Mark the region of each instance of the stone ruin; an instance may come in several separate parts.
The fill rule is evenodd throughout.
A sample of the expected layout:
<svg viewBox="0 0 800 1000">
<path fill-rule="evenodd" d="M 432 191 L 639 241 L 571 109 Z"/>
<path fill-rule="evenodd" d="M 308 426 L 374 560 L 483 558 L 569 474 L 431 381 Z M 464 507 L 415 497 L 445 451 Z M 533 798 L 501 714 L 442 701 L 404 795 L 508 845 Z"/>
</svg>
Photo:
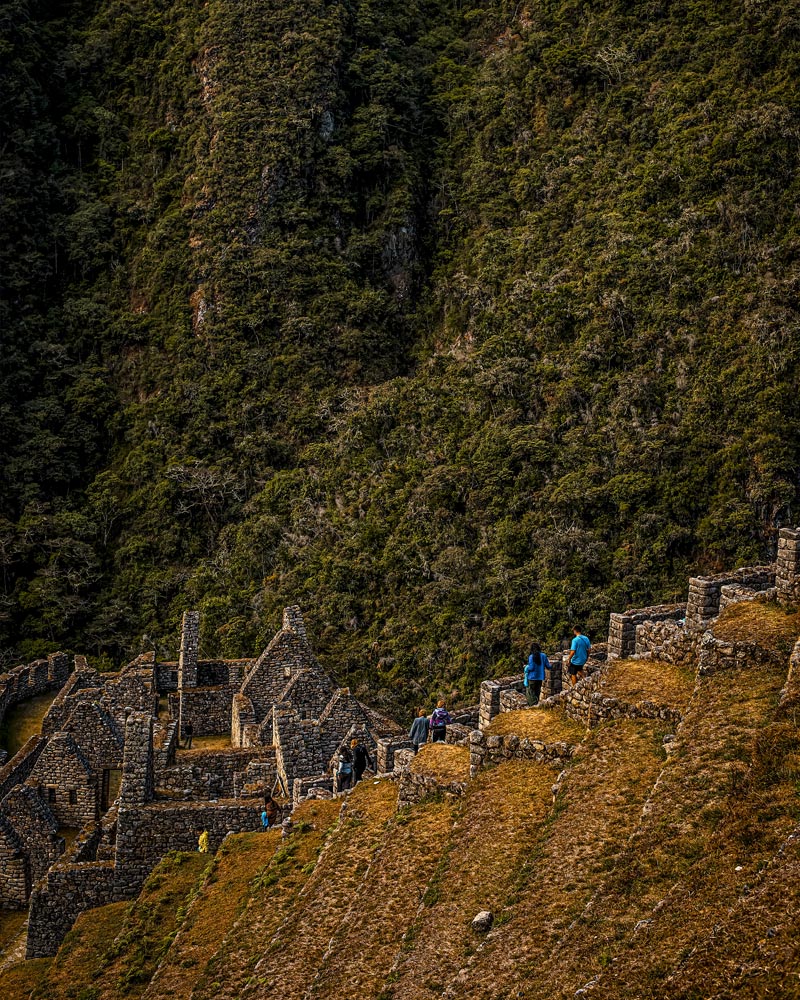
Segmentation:
<svg viewBox="0 0 800 1000">
<path fill-rule="evenodd" d="M 545 709 L 561 705 L 572 720 L 591 726 L 619 716 L 657 717 L 678 723 L 671 709 L 646 703 L 633 706 L 605 697 L 601 689 L 605 664 L 622 659 L 650 658 L 669 663 L 698 664 L 701 675 L 717 669 L 718 661 L 732 654 L 714 639 L 709 627 L 724 608 L 733 602 L 776 599 L 786 605 L 800 604 L 800 529 L 784 528 L 779 530 L 777 559 L 774 564 L 743 567 L 727 573 L 690 578 L 686 602 L 630 610 L 610 614 L 608 642 L 593 644 L 584 679 L 573 688 L 568 687 L 569 650 L 547 654 L 554 668 L 548 675 L 543 686 L 540 707 Z M 478 730 L 470 735 L 472 770 L 510 755 L 545 759 L 570 758 L 574 747 L 532 745 L 513 736 L 484 736 L 487 728 L 499 713 L 527 707 L 520 675 L 483 682 L 481 686 Z M 758 650 L 750 650 L 748 656 L 758 656 Z"/>
<path fill-rule="evenodd" d="M 199 660 L 199 616 L 186 611 L 178 662 L 158 662 L 154 653 L 143 654 L 116 674 L 98 674 L 76 655 L 72 671 L 67 657 L 59 653 L 0 675 L 0 721 L 7 708 L 35 694 L 58 690 L 41 729 L 0 771 L 0 908 L 29 908 L 27 958 L 54 954 L 80 911 L 136 896 L 149 872 L 169 850 L 195 850 L 200 833 L 207 830 L 214 851 L 228 833 L 259 829 L 262 792 L 275 789 L 294 805 L 303 798 L 331 795 L 333 766 L 340 748 L 356 735 L 373 750 L 378 773 L 398 781 L 400 807 L 435 791 L 457 796 L 466 792 L 465 779 L 440 787 L 441 779 L 412 771 L 413 748 L 398 726 L 358 701 L 346 688 L 338 688 L 311 652 L 299 608 L 285 608 L 282 627 L 258 659 Z M 630 610 L 610 617 L 608 643 L 594 643 L 583 681 L 567 688 L 568 652 L 553 653 L 540 709 L 562 706 L 568 716 L 588 726 L 619 716 L 659 716 L 679 724 L 676 710 L 647 703 L 627 705 L 602 695 L 604 665 L 617 659 L 647 657 L 669 662 L 699 664 L 699 674 L 714 672 L 741 655 L 761 655 L 757 649 L 740 650 L 716 639 L 708 627 L 727 603 L 775 598 L 786 604 L 800 603 L 800 529 L 780 529 L 777 563 L 691 579 L 686 603 Z M 447 743 L 468 747 L 470 777 L 484 767 L 515 757 L 538 760 L 558 770 L 566 766 L 578 747 L 569 744 L 485 733 L 498 713 L 526 707 L 520 675 L 482 683 L 479 706 L 447 729 Z M 190 722 L 195 736 L 230 737 L 230 747 L 177 751 Z M 800 641 L 793 654 L 785 696 L 795 704 L 800 690 Z M 68 851 L 63 834 L 79 831 Z"/>
<path fill-rule="evenodd" d="M 0 676 L 0 721 L 8 708 L 36 694 L 58 691 L 36 735 L 0 771 L 0 908 L 29 909 L 26 958 L 54 955 L 79 912 L 106 903 L 133 898 L 154 866 L 170 850 L 196 850 L 200 833 L 207 830 L 214 851 L 228 833 L 259 829 L 264 791 L 295 801 L 313 791 L 332 789 L 331 765 L 342 745 L 357 735 L 375 753 L 378 742 L 399 732 L 394 723 L 359 702 L 347 688 L 339 688 L 311 652 L 299 607 L 284 610 L 283 626 L 258 659 L 208 660 L 199 659 L 199 614 L 185 612 L 178 662 L 158 662 L 153 652 L 138 657 L 117 673 L 97 673 L 81 655 L 71 660 L 60 652 Z M 194 737 L 231 738 L 229 747 L 179 749 L 191 722 Z"/>
</svg>

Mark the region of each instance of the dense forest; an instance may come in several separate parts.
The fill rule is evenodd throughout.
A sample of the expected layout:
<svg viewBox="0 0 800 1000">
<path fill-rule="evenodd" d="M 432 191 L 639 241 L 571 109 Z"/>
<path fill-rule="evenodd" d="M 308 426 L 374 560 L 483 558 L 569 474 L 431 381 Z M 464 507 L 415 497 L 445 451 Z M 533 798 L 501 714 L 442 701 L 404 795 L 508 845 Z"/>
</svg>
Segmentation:
<svg viewBox="0 0 800 1000">
<path fill-rule="evenodd" d="M 600 636 L 610 610 L 682 596 L 687 574 L 770 557 L 777 527 L 796 520 L 800 461 L 800 218 L 800 4 L 797 0 L 537 2 L 322 0 L 5 0 L 0 11 L 0 557 L 0 646 L 5 666 L 60 648 L 85 651 L 96 665 L 112 666 L 149 647 L 174 656 L 181 610 L 201 610 L 205 655 L 252 655 L 274 633 L 284 603 L 301 604 L 321 660 L 361 694 L 397 710 L 440 691 L 469 697 L 482 677 L 509 671 L 532 636 L 556 643 L 576 619 Z"/>
</svg>

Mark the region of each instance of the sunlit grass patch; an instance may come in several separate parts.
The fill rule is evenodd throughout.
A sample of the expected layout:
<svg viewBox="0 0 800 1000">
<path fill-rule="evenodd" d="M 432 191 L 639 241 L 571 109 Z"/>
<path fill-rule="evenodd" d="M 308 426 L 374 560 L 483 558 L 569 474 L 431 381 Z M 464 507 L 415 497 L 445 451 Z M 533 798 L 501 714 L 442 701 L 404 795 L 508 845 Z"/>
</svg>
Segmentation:
<svg viewBox="0 0 800 1000">
<path fill-rule="evenodd" d="M 633 704 L 646 700 L 680 709 L 689 703 L 694 687 L 694 672 L 692 668 L 650 659 L 613 661 L 605 670 L 601 687 L 602 694 Z"/>
<path fill-rule="evenodd" d="M 425 744 L 411 763 L 411 772 L 418 774 L 423 774 L 433 777 L 442 782 L 457 782 L 469 780 L 469 751 L 467 747 L 456 746 L 440 742 Z"/>
<path fill-rule="evenodd" d="M 521 738 L 536 739 L 546 743 L 563 742 L 574 744 L 581 741 L 585 733 L 585 727 L 566 716 L 562 709 L 522 709 L 510 712 L 504 712 L 493 719 L 487 730 L 487 735 L 517 735 Z"/>
<path fill-rule="evenodd" d="M 27 916 L 26 911 L 0 909 L 0 957 L 4 953 L 17 937 Z"/>
<path fill-rule="evenodd" d="M 795 611 L 789 612 L 778 604 L 753 601 L 746 601 L 732 604 L 723 609 L 713 629 L 716 638 L 728 642 L 752 642 L 772 651 L 789 654 L 800 633 L 800 613 Z"/>
</svg>

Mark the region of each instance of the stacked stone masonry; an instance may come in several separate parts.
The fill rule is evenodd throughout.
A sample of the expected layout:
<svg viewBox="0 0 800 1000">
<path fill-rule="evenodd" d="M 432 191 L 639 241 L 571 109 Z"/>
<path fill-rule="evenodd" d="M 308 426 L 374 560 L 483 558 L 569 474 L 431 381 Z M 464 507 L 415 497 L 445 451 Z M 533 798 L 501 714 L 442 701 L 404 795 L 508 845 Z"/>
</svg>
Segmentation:
<svg viewBox="0 0 800 1000">
<path fill-rule="evenodd" d="M 775 569 L 775 581 L 778 599 L 784 603 L 793 604 L 800 604 L 800 529 L 796 528 L 792 529 L 784 528 L 779 533 L 777 558 Z"/>
<path fill-rule="evenodd" d="M 533 760 L 550 765 L 559 770 L 567 764 L 573 757 L 577 747 L 564 741 L 549 743 L 535 739 L 523 738 L 513 734 L 501 735 L 488 735 L 480 730 L 473 730 L 469 738 L 470 762 L 470 774 L 473 778 L 483 767 L 500 763 L 506 760 L 515 759 Z"/>
</svg>

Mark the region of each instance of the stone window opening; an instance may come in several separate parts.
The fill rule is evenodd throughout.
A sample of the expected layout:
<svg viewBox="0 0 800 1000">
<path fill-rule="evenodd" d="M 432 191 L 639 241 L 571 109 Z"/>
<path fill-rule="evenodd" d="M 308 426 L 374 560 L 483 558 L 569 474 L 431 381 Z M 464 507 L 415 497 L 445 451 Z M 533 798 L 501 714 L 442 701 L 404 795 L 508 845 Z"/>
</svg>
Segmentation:
<svg viewBox="0 0 800 1000">
<path fill-rule="evenodd" d="M 48 803 L 53 804 L 56 802 L 56 788 L 48 785 L 47 792 L 47 799 Z"/>
<path fill-rule="evenodd" d="M 69 794 L 69 805 L 78 805 L 77 789 L 69 789 L 68 796 Z"/>
</svg>

